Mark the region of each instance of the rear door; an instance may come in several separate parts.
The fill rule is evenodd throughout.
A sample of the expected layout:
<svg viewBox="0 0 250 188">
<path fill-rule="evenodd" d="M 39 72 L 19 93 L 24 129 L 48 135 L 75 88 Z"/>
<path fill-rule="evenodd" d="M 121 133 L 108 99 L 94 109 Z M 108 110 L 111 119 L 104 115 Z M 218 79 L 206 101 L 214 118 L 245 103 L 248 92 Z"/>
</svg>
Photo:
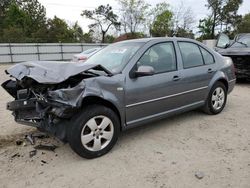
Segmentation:
<svg viewBox="0 0 250 188">
<path fill-rule="evenodd" d="M 216 71 L 217 70 L 214 58 L 212 54 L 207 50 L 201 46 L 195 43 L 187 41 L 179 41 L 178 44 L 180 52 L 182 59 L 183 68 L 181 72 L 182 72 L 182 77 L 181 82 L 186 91 L 186 92 L 183 96 L 185 97 L 186 101 L 186 105 L 197 103 L 204 102 L 205 99 L 207 95 L 207 91 L 209 83 Z"/>
</svg>

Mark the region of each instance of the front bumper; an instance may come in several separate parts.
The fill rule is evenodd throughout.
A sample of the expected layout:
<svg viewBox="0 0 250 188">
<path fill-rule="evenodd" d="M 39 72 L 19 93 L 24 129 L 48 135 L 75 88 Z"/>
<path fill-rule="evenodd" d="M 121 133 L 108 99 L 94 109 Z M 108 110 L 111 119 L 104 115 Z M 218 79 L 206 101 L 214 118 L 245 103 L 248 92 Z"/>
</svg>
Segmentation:
<svg viewBox="0 0 250 188">
<path fill-rule="evenodd" d="M 78 109 L 62 104 L 55 102 L 51 102 L 38 101 L 35 97 L 30 99 L 21 99 L 10 102 L 7 103 L 7 110 L 13 111 L 13 115 L 17 123 L 35 127 L 39 128 L 47 132 L 51 133 L 63 141 L 66 141 L 66 128 L 69 123 L 72 116 L 76 113 Z"/>
</svg>

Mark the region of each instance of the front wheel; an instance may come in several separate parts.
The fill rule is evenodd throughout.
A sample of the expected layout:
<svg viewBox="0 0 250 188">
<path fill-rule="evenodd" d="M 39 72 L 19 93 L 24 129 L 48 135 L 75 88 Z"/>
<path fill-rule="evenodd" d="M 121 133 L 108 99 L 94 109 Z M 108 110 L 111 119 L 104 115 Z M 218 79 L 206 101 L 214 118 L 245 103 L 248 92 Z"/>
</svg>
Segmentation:
<svg viewBox="0 0 250 188">
<path fill-rule="evenodd" d="M 72 119 L 72 124 L 69 131 L 68 138 L 69 143 L 72 149 L 78 154 L 82 157 L 89 159 L 99 157 L 105 154 L 110 151 L 115 144 L 118 138 L 120 124 L 119 119 L 115 112 L 105 106 L 97 105 L 86 106 L 86 109 L 79 113 L 78 117 Z"/>
<path fill-rule="evenodd" d="M 218 114 L 223 110 L 226 104 L 227 98 L 227 90 L 224 84 L 220 82 L 217 82 L 212 88 L 210 92 L 204 108 L 204 111 L 209 114 L 214 114 L 212 115 Z"/>
</svg>

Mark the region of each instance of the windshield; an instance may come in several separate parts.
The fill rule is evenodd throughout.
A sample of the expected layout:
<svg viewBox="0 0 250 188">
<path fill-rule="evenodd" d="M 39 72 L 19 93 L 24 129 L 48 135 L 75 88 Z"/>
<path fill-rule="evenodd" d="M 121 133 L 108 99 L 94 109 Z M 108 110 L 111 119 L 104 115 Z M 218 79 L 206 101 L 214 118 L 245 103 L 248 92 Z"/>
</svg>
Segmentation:
<svg viewBox="0 0 250 188">
<path fill-rule="evenodd" d="M 239 48 L 243 48 L 250 47 L 250 35 L 243 35 L 245 36 L 241 36 L 236 39 L 236 42 L 235 40 L 231 46 L 232 47 Z"/>
<path fill-rule="evenodd" d="M 142 42 L 126 42 L 122 43 L 117 43 L 110 45 L 98 52 L 86 61 L 85 64 L 99 64 L 101 65 L 108 70 L 113 73 L 117 73 L 121 71 L 125 66 L 131 58 L 144 43 Z"/>
</svg>

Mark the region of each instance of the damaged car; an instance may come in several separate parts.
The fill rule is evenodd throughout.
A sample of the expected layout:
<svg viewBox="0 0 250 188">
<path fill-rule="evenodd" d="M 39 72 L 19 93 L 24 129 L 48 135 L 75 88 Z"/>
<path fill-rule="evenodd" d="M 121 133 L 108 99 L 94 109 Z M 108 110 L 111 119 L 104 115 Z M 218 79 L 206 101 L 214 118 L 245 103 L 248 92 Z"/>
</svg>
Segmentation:
<svg viewBox="0 0 250 188">
<path fill-rule="evenodd" d="M 5 71 L 12 78 L 1 85 L 15 99 L 7 104 L 7 109 L 12 111 L 16 122 L 36 127 L 40 130 L 48 132 L 65 142 L 69 142 L 70 146 L 76 153 L 85 158 L 94 158 L 106 154 L 115 144 L 121 131 L 150 122 L 195 109 L 202 109 L 209 114 L 219 114 L 226 105 L 227 95 L 233 90 L 235 83 L 234 67 L 231 59 L 223 57 L 199 42 L 193 40 L 180 38 L 146 38 L 119 42 L 108 46 L 98 52 L 84 63 L 34 61 L 17 64 Z"/>
<path fill-rule="evenodd" d="M 232 58 L 235 67 L 236 77 L 239 79 L 250 79 L 250 33 L 236 35 L 233 41 L 230 41 L 229 37 L 225 34 L 221 33 L 219 37 L 217 43 L 216 48 L 217 46 L 216 51 L 222 55 L 225 56 Z"/>
</svg>

